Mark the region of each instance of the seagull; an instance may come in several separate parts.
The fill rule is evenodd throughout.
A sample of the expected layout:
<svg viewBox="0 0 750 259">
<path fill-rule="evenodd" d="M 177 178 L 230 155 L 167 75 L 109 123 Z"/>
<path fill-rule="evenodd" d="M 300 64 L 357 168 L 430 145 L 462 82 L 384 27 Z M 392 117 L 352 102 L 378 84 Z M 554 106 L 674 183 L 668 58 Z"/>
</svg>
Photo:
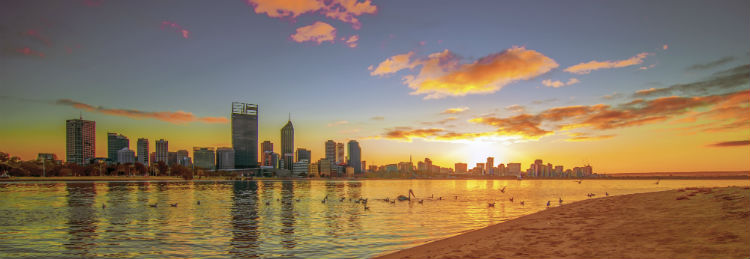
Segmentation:
<svg viewBox="0 0 750 259">
<path fill-rule="evenodd" d="M 519 203 L 523 206 L 526 204 L 524 203 L 526 202 L 522 201 Z"/>
<path fill-rule="evenodd" d="M 106 207 L 106 205 L 104 204 L 102 204 L 102 209 L 105 209 Z"/>
<path fill-rule="evenodd" d="M 457 200 L 457 196 L 454 196 L 454 200 Z"/>
<path fill-rule="evenodd" d="M 488 207 L 495 207 L 495 202 L 491 203 L 488 203 Z"/>
<path fill-rule="evenodd" d="M 547 206 L 548 208 L 550 205 L 550 201 L 548 199 Z"/>
<path fill-rule="evenodd" d="M 581 184 L 582 180 L 578 180 L 573 182 L 578 182 L 576 183 Z"/>
<path fill-rule="evenodd" d="M 150 207 L 155 207 L 153 208 L 157 207 L 158 204 L 154 203 L 156 204 L 149 204 Z"/>
<path fill-rule="evenodd" d="M 173 203 L 175 204 L 170 204 L 171 207 L 177 207 L 177 203 Z"/>
<path fill-rule="evenodd" d="M 605 192 L 605 196 L 608 196 L 609 195 L 608 192 Z"/>
<path fill-rule="evenodd" d="M 371 207 L 365 206 L 364 205 L 364 210 L 369 210 L 370 208 Z"/>
<path fill-rule="evenodd" d="M 501 193 L 505 193 L 505 190 L 507 186 L 504 186 L 501 190 L 500 189 Z"/>
<path fill-rule="evenodd" d="M 510 197 L 512 198 L 509 198 L 510 202 L 514 202 L 514 197 Z"/>
<path fill-rule="evenodd" d="M 559 199 L 559 204 L 562 204 L 563 202 L 563 201 L 560 197 Z"/>
<path fill-rule="evenodd" d="M 326 203 L 326 201 L 328 197 L 328 195 L 326 195 L 324 199 L 323 198 L 322 203 Z"/>
<path fill-rule="evenodd" d="M 423 204 L 423 201 L 425 200 L 419 200 L 418 202 L 419 204 Z"/>
<path fill-rule="evenodd" d="M 267 201 L 266 203 L 265 201 L 265 205 L 268 205 L 266 206 L 270 205 L 270 202 Z M 325 201 L 324 200 L 324 202 L 325 202 Z"/>
<path fill-rule="evenodd" d="M 200 205 L 201 204 L 199 200 L 197 201 L 197 205 Z"/>
</svg>

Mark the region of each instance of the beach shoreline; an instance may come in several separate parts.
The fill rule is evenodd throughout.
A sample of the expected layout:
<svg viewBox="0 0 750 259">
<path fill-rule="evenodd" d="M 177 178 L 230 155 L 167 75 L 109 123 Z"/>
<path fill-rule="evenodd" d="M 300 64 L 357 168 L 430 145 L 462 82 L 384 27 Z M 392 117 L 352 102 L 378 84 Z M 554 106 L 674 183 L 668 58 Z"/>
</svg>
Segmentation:
<svg viewBox="0 0 750 259">
<path fill-rule="evenodd" d="M 551 208 L 501 223 L 421 245 L 375 257 L 379 259 L 408 258 L 627 258 L 748 258 L 750 254 L 750 187 L 724 187 L 720 188 L 693 188 L 605 197 L 585 200 Z"/>
</svg>

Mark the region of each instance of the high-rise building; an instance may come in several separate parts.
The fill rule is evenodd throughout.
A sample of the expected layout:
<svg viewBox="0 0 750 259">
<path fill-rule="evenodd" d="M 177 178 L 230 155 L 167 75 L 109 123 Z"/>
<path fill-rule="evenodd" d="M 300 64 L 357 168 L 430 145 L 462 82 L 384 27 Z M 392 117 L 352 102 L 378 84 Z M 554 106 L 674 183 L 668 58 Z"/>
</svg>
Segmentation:
<svg viewBox="0 0 750 259">
<path fill-rule="evenodd" d="M 332 140 L 327 140 L 325 143 L 325 158 L 329 161 L 335 161 L 336 159 L 336 142 L 335 142 Z"/>
<path fill-rule="evenodd" d="M 336 164 L 346 163 L 345 156 L 345 154 L 344 143 L 336 143 Z"/>
<path fill-rule="evenodd" d="M 66 120 L 66 161 L 69 163 L 76 163 L 80 165 L 88 164 L 90 159 L 95 158 L 95 122 L 86 120 L 80 119 L 76 119 Z"/>
<path fill-rule="evenodd" d="M 347 164 L 353 168 L 355 174 L 360 174 L 362 173 L 361 154 L 361 149 L 358 142 L 355 140 L 350 140 L 347 145 L 348 147 Z"/>
<path fill-rule="evenodd" d="M 311 151 L 307 149 L 303 148 L 298 148 L 297 151 L 297 156 L 296 161 L 298 162 L 306 159 L 307 161 L 311 161 Z"/>
<path fill-rule="evenodd" d="M 318 169 L 320 177 L 329 177 L 331 176 L 332 162 L 327 158 L 323 158 L 318 161 Z"/>
<path fill-rule="evenodd" d="M 283 169 L 292 170 L 294 158 L 294 129 L 290 119 L 287 124 L 281 129 L 281 150 L 282 160 L 284 160 L 284 165 Z"/>
<path fill-rule="evenodd" d="M 234 160 L 235 156 L 235 152 L 232 148 L 226 147 L 220 147 L 216 149 L 216 165 L 217 169 L 234 169 L 235 167 L 235 162 Z"/>
<path fill-rule="evenodd" d="M 466 173 L 468 169 L 468 165 L 465 163 L 455 163 L 454 168 L 455 166 L 455 173 Z"/>
<path fill-rule="evenodd" d="M 193 147 L 193 158 L 194 166 L 198 168 L 213 170 L 215 167 L 215 153 L 213 147 Z"/>
<path fill-rule="evenodd" d="M 425 158 L 424 161 L 424 171 L 427 172 L 431 171 L 432 169 L 432 163 L 431 159 L 427 158 Z"/>
<path fill-rule="evenodd" d="M 267 156 L 266 153 L 272 153 L 273 151 L 273 143 L 267 140 L 261 143 L 261 152 L 260 154 L 262 158 L 261 161 L 261 165 L 266 166 L 267 166 L 271 163 L 265 160 Z"/>
<path fill-rule="evenodd" d="M 118 162 L 118 151 L 124 148 L 129 148 L 129 139 L 123 135 L 115 133 L 107 133 L 108 159 L 111 162 Z"/>
<path fill-rule="evenodd" d="M 139 138 L 137 141 L 137 162 L 142 163 L 140 164 L 148 165 L 149 163 L 149 146 L 148 139 L 144 138 Z"/>
<path fill-rule="evenodd" d="M 130 163 L 134 163 L 135 161 L 135 152 L 126 147 L 125 147 L 120 150 L 117 151 L 117 157 L 115 161 L 116 162 L 122 164 Z"/>
<path fill-rule="evenodd" d="M 191 162 L 188 151 L 186 150 L 178 150 L 176 153 L 176 164 L 181 165 L 186 167 L 190 166 L 190 162 Z"/>
<path fill-rule="evenodd" d="M 172 165 L 177 165 L 178 163 L 178 157 L 176 152 L 168 152 L 168 155 L 167 164 L 171 166 Z"/>
<path fill-rule="evenodd" d="M 494 169 L 494 157 L 487 157 L 486 166 L 485 165 L 486 171 L 486 173 L 490 175 L 494 175 L 495 174 Z"/>
<path fill-rule="evenodd" d="M 367 172 L 367 170 L 366 161 L 362 160 L 364 161 L 361 161 L 361 168 L 362 172 Z"/>
<path fill-rule="evenodd" d="M 155 142 L 155 157 L 153 162 L 157 164 L 160 160 L 161 161 L 165 163 L 168 163 L 169 154 L 168 153 L 168 141 L 164 140 L 165 139 L 160 139 Z"/>
<path fill-rule="evenodd" d="M 258 122 L 259 112 L 257 104 L 250 104 L 237 102 L 233 102 L 232 105 L 231 125 L 232 129 L 232 144 L 235 154 L 234 164 L 236 168 L 251 168 L 258 167 Z"/>
<path fill-rule="evenodd" d="M 297 162 L 293 163 L 292 170 L 293 175 L 296 176 L 304 176 L 308 174 L 309 168 L 309 160 L 305 159 L 304 159 Z"/>
<path fill-rule="evenodd" d="M 519 176 L 520 176 L 521 172 L 521 164 L 519 163 L 508 163 L 506 168 L 507 172 L 508 175 Z"/>
</svg>

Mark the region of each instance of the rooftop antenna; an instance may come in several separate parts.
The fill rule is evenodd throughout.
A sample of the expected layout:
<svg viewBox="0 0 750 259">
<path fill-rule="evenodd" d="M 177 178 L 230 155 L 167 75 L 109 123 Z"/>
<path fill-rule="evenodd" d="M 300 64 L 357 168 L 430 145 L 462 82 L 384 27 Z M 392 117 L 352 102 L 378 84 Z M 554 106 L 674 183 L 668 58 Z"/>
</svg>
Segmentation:
<svg viewBox="0 0 750 259">
<path fill-rule="evenodd" d="M 288 121 L 291 121 L 291 113 L 289 113 Z"/>
<path fill-rule="evenodd" d="M 82 111 L 79 111 L 79 119 L 82 120 Z"/>
</svg>

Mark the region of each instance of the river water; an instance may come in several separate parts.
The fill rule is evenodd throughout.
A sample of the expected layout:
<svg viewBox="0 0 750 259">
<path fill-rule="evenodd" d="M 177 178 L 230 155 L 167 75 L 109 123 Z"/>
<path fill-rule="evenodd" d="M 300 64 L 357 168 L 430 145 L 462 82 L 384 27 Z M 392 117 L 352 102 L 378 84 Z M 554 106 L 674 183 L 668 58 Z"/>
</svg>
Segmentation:
<svg viewBox="0 0 750 259">
<path fill-rule="evenodd" d="M 159 257 L 220 258 L 234 257 L 333 258 L 365 258 L 409 247 L 495 224 L 545 209 L 549 200 L 551 206 L 559 206 L 559 198 L 563 204 L 589 198 L 586 194 L 595 193 L 597 197 L 664 190 L 696 186 L 750 186 L 749 180 L 662 180 L 657 185 L 655 180 L 584 180 L 580 183 L 570 180 L 383 180 L 347 181 L 304 180 L 286 181 L 262 180 L 258 181 L 191 181 L 115 182 L 20 182 L 0 183 L 0 256 L 4 258 L 81 257 L 126 257 L 149 258 Z M 406 195 L 411 188 L 418 198 L 411 201 L 385 202 L 385 198 L 394 199 L 399 195 Z M 364 204 L 355 202 L 361 198 L 368 198 L 367 211 Z"/>
</svg>

